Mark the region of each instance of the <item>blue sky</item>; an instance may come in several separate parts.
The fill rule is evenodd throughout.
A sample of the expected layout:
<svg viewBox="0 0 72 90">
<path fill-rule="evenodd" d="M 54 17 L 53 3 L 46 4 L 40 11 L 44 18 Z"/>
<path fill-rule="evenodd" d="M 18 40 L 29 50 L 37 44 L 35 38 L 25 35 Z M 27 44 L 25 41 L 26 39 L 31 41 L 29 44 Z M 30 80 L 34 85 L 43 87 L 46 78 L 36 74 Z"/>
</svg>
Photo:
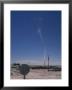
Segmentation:
<svg viewBox="0 0 72 90">
<path fill-rule="evenodd" d="M 27 61 L 27 63 L 31 63 L 36 64 L 34 63 L 41 64 L 45 61 L 47 64 L 47 59 L 49 55 L 51 62 L 51 64 L 60 64 L 61 62 L 61 12 L 59 11 L 11 11 L 11 62 L 20 62 L 22 63 Z"/>
</svg>

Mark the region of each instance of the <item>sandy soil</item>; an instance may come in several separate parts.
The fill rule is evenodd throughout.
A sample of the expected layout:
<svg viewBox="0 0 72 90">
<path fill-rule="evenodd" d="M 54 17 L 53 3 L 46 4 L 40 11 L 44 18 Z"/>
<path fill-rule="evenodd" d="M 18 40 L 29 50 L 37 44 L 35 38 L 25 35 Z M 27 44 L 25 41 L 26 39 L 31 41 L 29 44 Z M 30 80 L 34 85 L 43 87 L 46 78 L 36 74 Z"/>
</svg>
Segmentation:
<svg viewBox="0 0 72 90">
<path fill-rule="evenodd" d="M 53 71 L 49 71 L 46 69 L 30 69 L 30 72 L 26 75 L 26 79 L 61 79 L 61 72 L 59 71 L 55 71 L 57 72 Z M 11 79 L 23 79 L 25 77 L 21 74 L 20 73 L 18 70 L 11 70 L 12 75 L 11 73 Z"/>
</svg>

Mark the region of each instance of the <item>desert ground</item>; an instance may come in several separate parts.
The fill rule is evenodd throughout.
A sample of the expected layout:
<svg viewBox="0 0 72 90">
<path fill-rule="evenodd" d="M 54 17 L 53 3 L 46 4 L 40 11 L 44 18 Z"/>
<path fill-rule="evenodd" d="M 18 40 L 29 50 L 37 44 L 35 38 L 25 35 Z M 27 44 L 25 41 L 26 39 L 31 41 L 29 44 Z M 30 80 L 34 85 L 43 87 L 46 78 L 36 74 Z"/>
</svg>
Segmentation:
<svg viewBox="0 0 72 90">
<path fill-rule="evenodd" d="M 61 71 L 49 71 L 46 69 L 30 69 L 30 72 L 26 75 L 26 79 L 61 79 Z M 23 79 L 24 77 L 24 75 L 20 74 L 19 70 L 12 69 L 11 72 L 11 79 Z"/>
</svg>

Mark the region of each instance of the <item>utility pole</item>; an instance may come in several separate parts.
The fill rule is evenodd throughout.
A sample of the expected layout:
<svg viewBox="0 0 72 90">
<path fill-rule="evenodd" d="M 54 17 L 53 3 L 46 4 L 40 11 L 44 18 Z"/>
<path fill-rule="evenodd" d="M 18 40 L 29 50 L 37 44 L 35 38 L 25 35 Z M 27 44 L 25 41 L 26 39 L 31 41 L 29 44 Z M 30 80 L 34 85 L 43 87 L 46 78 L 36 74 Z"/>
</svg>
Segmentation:
<svg viewBox="0 0 72 90">
<path fill-rule="evenodd" d="M 45 67 L 45 59 L 44 61 L 44 69 Z"/>
<path fill-rule="evenodd" d="M 24 79 L 26 79 L 25 76 L 24 74 Z"/>
<path fill-rule="evenodd" d="M 48 57 L 48 72 L 49 70 L 49 55 Z"/>
</svg>

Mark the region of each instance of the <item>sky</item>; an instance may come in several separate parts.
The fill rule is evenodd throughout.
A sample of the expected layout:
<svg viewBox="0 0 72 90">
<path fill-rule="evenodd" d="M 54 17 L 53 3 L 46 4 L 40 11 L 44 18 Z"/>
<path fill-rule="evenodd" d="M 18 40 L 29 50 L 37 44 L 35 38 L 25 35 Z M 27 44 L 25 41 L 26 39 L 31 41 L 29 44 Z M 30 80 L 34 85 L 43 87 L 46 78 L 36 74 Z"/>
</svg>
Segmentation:
<svg viewBox="0 0 72 90">
<path fill-rule="evenodd" d="M 12 63 L 16 62 L 21 63 L 36 64 L 40 64 L 41 65 L 45 62 L 46 65 L 47 63 L 48 57 L 49 55 L 50 63 L 51 64 L 59 64 L 60 66 L 61 62 L 61 12 L 59 11 L 11 11 L 11 61 Z"/>
</svg>

